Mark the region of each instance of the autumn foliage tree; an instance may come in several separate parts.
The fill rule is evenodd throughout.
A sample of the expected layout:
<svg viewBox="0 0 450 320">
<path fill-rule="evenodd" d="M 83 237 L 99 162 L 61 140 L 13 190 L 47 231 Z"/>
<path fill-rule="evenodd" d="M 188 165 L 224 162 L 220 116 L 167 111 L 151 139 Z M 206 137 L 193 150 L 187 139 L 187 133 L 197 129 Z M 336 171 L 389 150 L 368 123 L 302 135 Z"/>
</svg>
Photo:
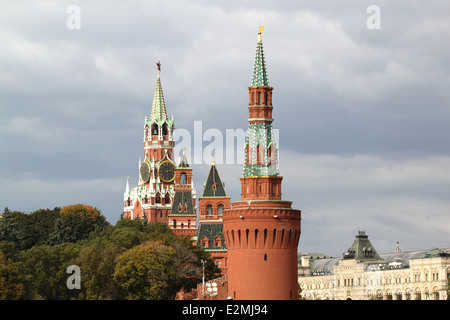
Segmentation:
<svg viewBox="0 0 450 320">
<path fill-rule="evenodd" d="M 48 243 L 52 245 L 68 242 L 75 242 L 87 238 L 91 232 L 97 229 L 102 229 L 106 224 L 106 220 L 105 218 L 96 207 L 89 206 L 84 204 L 76 204 L 74 205 L 66 206 L 61 209 L 59 216 L 55 221 L 54 227 L 49 237 Z"/>
<path fill-rule="evenodd" d="M 167 291 L 168 281 L 171 275 L 169 271 L 170 262 L 174 257 L 176 252 L 173 248 L 166 246 L 161 241 L 149 241 L 136 246 L 122 254 L 117 259 L 117 265 L 114 274 L 114 281 L 127 292 L 126 299 L 132 300 L 141 299 L 159 299 L 169 298 L 164 294 Z"/>
<path fill-rule="evenodd" d="M 41 209 L 29 214 L 10 210 L 6 208 L 0 221 L 0 299 L 49 299 L 54 300 L 81 299 L 85 300 L 118 299 L 165 299 L 172 300 L 181 289 L 188 292 L 202 281 L 202 260 L 206 261 L 205 272 L 207 280 L 218 276 L 220 272 L 207 252 L 196 246 L 192 245 L 190 239 L 176 236 L 165 223 L 144 223 L 140 220 L 120 219 L 114 226 L 108 223 L 97 208 L 82 204 L 77 204 L 51 210 Z M 71 290 L 66 285 L 68 266 L 75 264 L 81 269 L 81 289 Z"/>
<path fill-rule="evenodd" d="M 28 249 L 36 245 L 53 245 L 70 242 L 75 242 L 87 238 L 93 230 L 103 229 L 109 224 L 106 219 L 97 208 L 82 204 L 76 204 L 59 208 L 57 207 L 52 210 L 48 209 L 40 209 L 28 214 L 16 211 L 11 211 L 6 207 L 3 213 L 3 217 L 0 220 L 0 241 L 4 240 L 15 243 L 20 250 Z"/>
<path fill-rule="evenodd" d="M 24 265 L 20 260 L 20 253 L 14 243 L 4 241 L 0 243 L 0 300 L 22 299 L 27 296 L 27 287 L 31 280 L 30 276 L 23 272 Z"/>
</svg>

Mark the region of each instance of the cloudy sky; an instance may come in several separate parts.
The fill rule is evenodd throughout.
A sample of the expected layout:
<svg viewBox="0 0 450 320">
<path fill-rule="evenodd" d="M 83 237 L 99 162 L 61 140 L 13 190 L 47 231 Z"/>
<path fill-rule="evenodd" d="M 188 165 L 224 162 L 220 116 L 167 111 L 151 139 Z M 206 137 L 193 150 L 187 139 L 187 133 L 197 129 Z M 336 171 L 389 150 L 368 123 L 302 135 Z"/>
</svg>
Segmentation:
<svg viewBox="0 0 450 320">
<path fill-rule="evenodd" d="M 350 246 L 358 229 L 365 229 L 378 252 L 394 251 L 397 238 L 403 250 L 450 247 L 450 28 L 449 1 L 387 1 L 381 0 L 315 1 L 151 1 L 147 0 L 87 1 L 0 0 L 0 206 L 27 212 L 82 202 L 98 207 L 111 223 L 115 224 L 121 214 L 127 175 L 132 186 L 138 183 L 138 161 L 143 154 L 143 127 L 145 115 L 149 117 L 156 79 L 156 61 L 161 59 L 163 87 L 168 114 L 174 114 L 175 126 L 201 140 L 203 149 L 191 150 L 200 154 L 210 145 L 202 133 L 247 129 L 248 95 L 259 25 L 264 25 L 263 40 L 270 85 L 274 87 L 274 128 L 279 130 L 280 154 L 280 172 L 283 177 L 283 199 L 293 201 L 293 207 L 302 210 L 302 232 L 299 251 L 318 252 L 338 256 Z M 227 163 L 225 156 L 215 161 L 232 201 L 240 200 L 241 163 Z M 196 194 L 201 194 L 211 160 L 203 157 L 201 163 L 193 165 Z M 366 10 L 373 3 L 380 8 L 379 20 Z M 200 136 L 194 134 L 194 123 L 201 123 Z M 379 29 L 368 28 L 368 21 L 379 24 Z"/>
</svg>

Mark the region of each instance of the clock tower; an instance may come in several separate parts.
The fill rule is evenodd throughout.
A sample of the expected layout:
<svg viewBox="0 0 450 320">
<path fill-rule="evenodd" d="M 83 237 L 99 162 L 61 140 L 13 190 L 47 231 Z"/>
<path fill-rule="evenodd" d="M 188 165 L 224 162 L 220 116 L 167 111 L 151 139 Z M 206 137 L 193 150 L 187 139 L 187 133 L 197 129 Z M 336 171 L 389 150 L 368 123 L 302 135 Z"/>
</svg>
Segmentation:
<svg viewBox="0 0 450 320">
<path fill-rule="evenodd" d="M 124 206 L 123 217 L 127 219 L 134 219 L 138 218 L 150 222 L 163 222 L 168 223 L 168 217 L 170 213 L 174 195 L 175 165 L 172 159 L 174 146 L 173 135 L 174 125 L 173 116 L 168 119 L 160 77 L 161 71 L 161 65 L 159 61 L 157 63 L 157 78 L 150 118 L 145 117 L 144 125 L 143 129 L 144 133 L 143 143 L 144 147 L 144 154 L 143 161 L 139 159 L 139 181 L 138 186 L 130 189 L 128 181 L 124 195 Z"/>
</svg>

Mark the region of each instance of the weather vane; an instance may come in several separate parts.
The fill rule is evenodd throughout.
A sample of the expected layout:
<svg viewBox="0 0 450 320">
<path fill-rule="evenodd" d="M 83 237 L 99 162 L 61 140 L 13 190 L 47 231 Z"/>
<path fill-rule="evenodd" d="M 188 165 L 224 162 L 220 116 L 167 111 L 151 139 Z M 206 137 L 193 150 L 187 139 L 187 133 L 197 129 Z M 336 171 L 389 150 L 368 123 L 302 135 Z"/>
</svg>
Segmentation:
<svg viewBox="0 0 450 320">
<path fill-rule="evenodd" d="M 259 26 L 258 39 L 258 41 L 262 41 L 261 36 L 261 32 L 265 30 L 264 26 Z"/>
<path fill-rule="evenodd" d="M 157 68 L 157 77 L 158 79 L 160 78 L 161 64 L 159 59 L 157 63 L 156 62 Z"/>
</svg>

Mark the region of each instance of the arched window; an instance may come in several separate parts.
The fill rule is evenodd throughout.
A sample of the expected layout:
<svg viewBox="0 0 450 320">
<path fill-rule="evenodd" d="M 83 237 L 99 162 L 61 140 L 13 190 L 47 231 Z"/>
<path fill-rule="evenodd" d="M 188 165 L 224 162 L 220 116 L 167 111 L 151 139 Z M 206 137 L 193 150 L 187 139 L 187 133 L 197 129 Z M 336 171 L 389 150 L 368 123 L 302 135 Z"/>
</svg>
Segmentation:
<svg viewBox="0 0 450 320">
<path fill-rule="evenodd" d="M 158 126 L 155 122 L 151 127 L 152 136 L 158 135 Z"/>
<path fill-rule="evenodd" d="M 206 210 L 206 214 L 209 215 L 213 215 L 213 209 L 212 205 L 207 205 Z"/>
<path fill-rule="evenodd" d="M 274 160 L 272 157 L 272 149 L 274 144 L 273 142 L 267 150 L 267 154 L 268 164 L 273 164 L 271 163 L 275 161 Z"/>
<path fill-rule="evenodd" d="M 187 174 L 183 172 L 182 174 L 181 172 L 180 180 L 180 184 L 184 185 L 187 184 Z"/>
<path fill-rule="evenodd" d="M 257 164 L 264 164 L 264 156 L 266 152 L 264 146 L 260 144 L 258 144 L 257 149 Z"/>
<path fill-rule="evenodd" d="M 219 216 L 223 215 L 224 206 L 223 204 L 219 204 L 218 207 L 218 214 Z"/>
<path fill-rule="evenodd" d="M 170 197 L 169 193 L 166 193 L 165 198 L 165 204 L 170 204 Z"/>
<path fill-rule="evenodd" d="M 419 288 L 416 288 L 415 291 L 415 300 L 422 300 L 422 297 L 421 292 Z"/>
<path fill-rule="evenodd" d="M 245 148 L 246 160 L 246 164 L 248 164 L 246 165 L 251 164 L 252 160 L 251 159 L 251 154 L 249 144 L 247 144 Z"/>
<path fill-rule="evenodd" d="M 261 105 L 261 92 L 258 92 L 258 105 Z"/>
<path fill-rule="evenodd" d="M 165 136 L 168 134 L 168 128 L 167 123 L 164 123 L 162 127 L 162 135 Z"/>
</svg>

